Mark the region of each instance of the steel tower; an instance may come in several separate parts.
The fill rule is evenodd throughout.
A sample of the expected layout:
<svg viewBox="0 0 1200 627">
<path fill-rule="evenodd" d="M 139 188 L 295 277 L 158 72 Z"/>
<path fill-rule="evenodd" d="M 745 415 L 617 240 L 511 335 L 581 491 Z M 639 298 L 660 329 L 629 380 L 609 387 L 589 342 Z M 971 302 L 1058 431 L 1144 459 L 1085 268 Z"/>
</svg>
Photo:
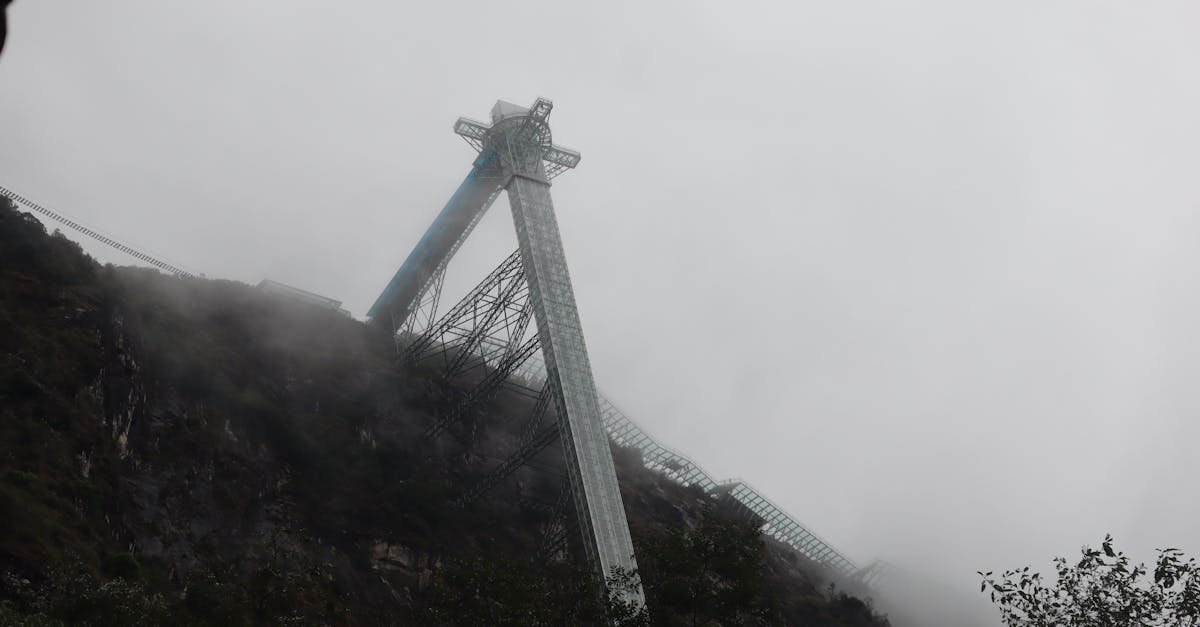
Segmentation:
<svg viewBox="0 0 1200 627">
<path fill-rule="evenodd" d="M 470 173 L 367 314 L 376 320 L 389 318 L 400 342 L 424 314 L 431 318 L 436 309 L 444 268 L 501 190 L 508 191 L 519 247 L 519 253 L 547 373 L 547 387 L 557 410 L 559 438 L 563 447 L 571 491 L 586 554 L 601 578 L 612 573 L 613 568 L 636 569 L 633 547 L 570 278 L 550 192 L 550 179 L 580 162 L 579 153 L 553 145 L 547 119 L 552 107 L 551 101 L 540 98 L 528 109 L 501 100 L 491 109 L 491 125 L 460 117 L 453 129 L 480 153 Z M 638 603 L 644 602 L 640 589 L 633 593 Z"/>
</svg>

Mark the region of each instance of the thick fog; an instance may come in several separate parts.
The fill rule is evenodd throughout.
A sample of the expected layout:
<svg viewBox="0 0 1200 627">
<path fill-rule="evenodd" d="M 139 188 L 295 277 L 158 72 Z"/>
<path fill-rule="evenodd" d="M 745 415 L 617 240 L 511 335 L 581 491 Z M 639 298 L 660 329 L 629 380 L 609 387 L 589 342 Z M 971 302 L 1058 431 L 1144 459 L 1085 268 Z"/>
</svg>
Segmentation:
<svg viewBox="0 0 1200 627">
<path fill-rule="evenodd" d="M 1200 290 L 1200 3 L 1084 1 L 847 3 L 676 2 L 524 3 L 137 2 L 73 3 L 18 0 L 10 9 L 10 38 L 0 62 L 0 184 L 197 272 L 251 282 L 272 278 L 339 299 L 360 318 L 469 169 L 473 151 L 450 131 L 459 114 L 484 119 L 495 100 L 553 99 L 555 140 L 584 154 L 579 168 L 556 179 L 553 192 L 597 381 L 644 428 L 722 477 L 744 477 L 860 564 L 885 558 L 977 600 L 977 570 L 1038 565 L 1111 534 L 1139 560 L 1166 544 L 1200 555 L 1200 457 Z M 456 260 L 445 297 L 453 301 L 515 246 L 511 217 L 501 200 Z M 118 253 L 83 242 L 102 261 L 133 263 Z"/>
</svg>

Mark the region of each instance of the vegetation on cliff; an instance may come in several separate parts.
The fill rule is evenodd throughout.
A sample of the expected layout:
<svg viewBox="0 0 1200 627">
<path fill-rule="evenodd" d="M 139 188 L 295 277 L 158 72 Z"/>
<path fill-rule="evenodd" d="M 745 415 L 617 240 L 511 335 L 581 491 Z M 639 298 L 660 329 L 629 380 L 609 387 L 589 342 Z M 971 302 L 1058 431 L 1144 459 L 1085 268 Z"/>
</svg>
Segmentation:
<svg viewBox="0 0 1200 627">
<path fill-rule="evenodd" d="M 885 625 L 860 599 L 827 591 L 818 568 L 761 536 L 751 523 L 737 519 L 699 491 L 680 487 L 643 468 L 633 451 L 614 451 L 651 612 L 627 613 L 600 597 L 574 546 L 545 562 L 531 563 L 563 478 L 561 452 L 553 446 L 485 498 L 460 511 L 448 503 L 514 449 L 533 402 L 519 394 L 501 393 L 436 441 L 420 436 L 425 427 L 475 383 L 470 377 L 446 380 L 434 369 L 397 367 L 387 334 L 342 316 L 233 282 L 176 278 L 145 269 L 100 267 L 70 241 L 4 202 L 0 206 L 0 623 L 137 624 L 585 624 L 606 621 L 661 624 Z"/>
</svg>

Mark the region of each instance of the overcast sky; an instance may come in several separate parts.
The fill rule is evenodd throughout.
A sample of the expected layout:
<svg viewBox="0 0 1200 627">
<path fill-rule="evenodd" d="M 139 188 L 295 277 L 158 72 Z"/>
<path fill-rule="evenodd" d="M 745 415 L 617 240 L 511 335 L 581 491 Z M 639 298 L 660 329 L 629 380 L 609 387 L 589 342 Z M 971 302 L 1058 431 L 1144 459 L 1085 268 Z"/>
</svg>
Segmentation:
<svg viewBox="0 0 1200 627">
<path fill-rule="evenodd" d="M 1199 554 L 1200 298 L 1200 4 L 1193 2 L 780 2 L 404 3 L 115 1 L 99 3 L 16 0 L 10 11 L 10 39 L 0 63 L 0 183 L 195 271 L 253 283 L 268 277 L 335 297 L 361 317 L 468 170 L 474 152 L 450 130 L 459 114 L 484 119 L 495 100 L 554 99 L 554 139 L 584 155 L 580 167 L 556 180 L 553 193 L 598 382 L 640 425 L 718 475 L 744 477 L 858 562 L 889 558 L 969 591 L 976 571 L 1047 562 L 1111 533 L 1140 560 L 1166 544 Z M 452 301 L 515 247 L 511 218 L 502 200 L 462 250 L 448 281 Z M 85 241 L 84 247 L 103 261 L 132 261 Z"/>
</svg>

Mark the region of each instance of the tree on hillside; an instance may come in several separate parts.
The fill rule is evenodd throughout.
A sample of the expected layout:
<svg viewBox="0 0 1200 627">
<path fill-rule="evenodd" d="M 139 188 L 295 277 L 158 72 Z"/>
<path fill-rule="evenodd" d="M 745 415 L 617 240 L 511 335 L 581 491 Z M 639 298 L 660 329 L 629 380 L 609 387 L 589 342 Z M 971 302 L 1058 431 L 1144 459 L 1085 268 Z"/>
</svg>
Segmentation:
<svg viewBox="0 0 1200 627">
<path fill-rule="evenodd" d="M 635 539 L 638 560 L 653 623 L 665 625 L 714 625 L 777 624 L 781 622 L 778 600 L 772 597 L 766 583 L 766 555 L 761 532 L 757 526 L 728 518 L 709 509 L 694 529 L 673 529 Z"/>
<path fill-rule="evenodd" d="M 1157 561 L 1152 572 L 1143 563 L 1132 567 L 1125 553 L 1114 550 L 1111 536 L 1107 536 L 1099 549 L 1083 547 L 1080 560 L 1073 564 L 1061 557 L 1054 560 L 1057 579 L 1052 586 L 1038 573 L 1028 567 L 1005 571 L 998 580 L 991 572 L 981 572 L 981 591 L 990 591 L 991 600 L 996 604 L 1006 625 L 1016 627 L 1177 627 L 1200 626 L 1200 571 L 1194 558 L 1185 558 L 1182 552 L 1173 548 L 1159 549 Z"/>
<path fill-rule="evenodd" d="M 538 565 L 493 557 L 462 561 L 446 568 L 419 602 L 418 623 L 436 625 L 507 625 L 612 624 L 628 626 L 655 625 L 741 625 L 782 624 L 778 604 L 766 585 L 765 547 L 758 527 L 735 521 L 708 510 L 694 528 L 664 529 L 635 538 L 640 573 L 615 572 L 608 582 L 609 595 L 605 598 L 596 587 L 589 569 L 578 563 Z M 631 590 L 640 578 L 645 587 L 649 611 L 623 603 L 621 592 Z"/>
<path fill-rule="evenodd" d="M 648 620 L 644 608 L 625 602 L 622 595 L 632 590 L 637 576 L 616 571 L 608 580 L 607 593 L 599 588 L 590 569 L 577 564 L 536 564 L 529 561 L 490 556 L 473 558 L 453 563 L 438 574 L 431 587 L 422 595 L 414 616 L 416 623 L 424 625 L 494 625 L 498 626 L 583 625 L 614 625 L 620 627 L 643 627 Z"/>
</svg>

